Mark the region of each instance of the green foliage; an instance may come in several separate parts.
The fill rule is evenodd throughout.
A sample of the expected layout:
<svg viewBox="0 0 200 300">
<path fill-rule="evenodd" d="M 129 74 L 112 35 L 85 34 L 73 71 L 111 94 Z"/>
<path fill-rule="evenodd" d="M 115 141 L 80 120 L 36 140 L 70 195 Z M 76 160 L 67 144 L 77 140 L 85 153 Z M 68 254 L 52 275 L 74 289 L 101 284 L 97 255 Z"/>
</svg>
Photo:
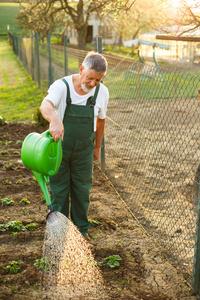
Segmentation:
<svg viewBox="0 0 200 300">
<path fill-rule="evenodd" d="M 98 263 L 99 266 L 107 267 L 108 266 L 111 268 L 119 267 L 120 264 L 119 263 L 120 259 L 121 260 L 123 259 L 118 255 L 113 255 L 111 256 L 110 256 L 106 258 L 103 259 L 103 261 Z"/>
<path fill-rule="evenodd" d="M 1 116 L 0 117 L 0 126 L 2 126 L 6 124 L 7 124 L 6 120 L 4 120 L 6 119 Z"/>
<path fill-rule="evenodd" d="M 29 205 L 30 203 L 30 201 L 26 198 L 22 198 L 24 199 L 21 199 L 20 203 L 24 205 Z"/>
<path fill-rule="evenodd" d="M 40 111 L 40 109 L 41 108 L 37 107 L 33 115 L 33 119 L 35 123 L 42 126 L 43 127 L 48 127 L 49 123 L 48 121 L 44 119 Z"/>
<path fill-rule="evenodd" d="M 21 221 L 11 221 L 7 223 L 4 225 L 4 226 L 6 230 L 14 231 L 15 232 L 19 232 L 26 231 L 26 229 L 24 225 L 23 225 Z"/>
<path fill-rule="evenodd" d="M 51 267 L 52 263 L 47 257 L 43 257 L 40 259 L 36 259 L 34 265 L 35 266 L 37 270 L 43 270 L 45 272 L 49 271 L 50 269 L 51 271 Z"/>
<path fill-rule="evenodd" d="M 23 232 L 27 230 L 32 231 L 34 231 L 36 227 L 39 224 L 37 223 L 30 223 L 25 226 L 23 225 L 21 221 L 11 221 L 9 222 L 4 224 L 0 224 L 0 231 L 9 231 L 7 230 L 11 231 L 14 236 L 18 234 L 19 232 Z"/>
<path fill-rule="evenodd" d="M 24 227 L 30 231 L 34 231 L 36 227 L 38 224 L 39 223 L 32 223 L 28 224 Z"/>
<path fill-rule="evenodd" d="M 6 166 L 7 169 L 13 169 L 14 165 L 13 163 L 8 163 Z"/>
<path fill-rule="evenodd" d="M 3 155 L 8 154 L 8 151 L 4 150 L 2 150 L 1 152 L 0 150 L 0 154 Z"/>
<path fill-rule="evenodd" d="M 12 205 L 14 205 L 14 200 L 11 198 L 3 198 L 1 199 L 2 203 L 2 206 L 5 207 Z"/>
<path fill-rule="evenodd" d="M 103 224 L 97 220 L 89 219 L 89 221 L 91 224 L 91 225 L 95 227 L 95 226 L 99 226 Z"/>
<path fill-rule="evenodd" d="M 20 264 L 24 263 L 20 260 L 16 260 L 18 261 L 13 261 L 9 262 L 9 264 L 4 268 L 7 273 L 12 274 L 18 273 L 21 269 Z"/>
<path fill-rule="evenodd" d="M 13 141 L 0 141 L 0 145 L 9 145 L 13 143 Z"/>
</svg>

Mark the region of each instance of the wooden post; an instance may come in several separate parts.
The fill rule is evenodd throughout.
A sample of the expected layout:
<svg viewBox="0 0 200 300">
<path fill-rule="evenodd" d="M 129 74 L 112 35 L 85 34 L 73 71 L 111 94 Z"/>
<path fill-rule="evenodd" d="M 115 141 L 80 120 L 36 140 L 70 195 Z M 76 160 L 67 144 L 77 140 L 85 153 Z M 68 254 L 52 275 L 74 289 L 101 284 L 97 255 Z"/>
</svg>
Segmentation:
<svg viewBox="0 0 200 300">
<path fill-rule="evenodd" d="M 194 255 L 193 272 L 192 283 L 192 287 L 196 295 L 200 296 L 200 164 L 199 166 L 196 173 L 195 181 L 194 185 L 195 184 L 197 188 L 195 189 L 198 202 L 197 216 L 196 229 L 195 246 Z M 200 101 L 200 89 L 198 89 L 198 98 Z"/>
</svg>

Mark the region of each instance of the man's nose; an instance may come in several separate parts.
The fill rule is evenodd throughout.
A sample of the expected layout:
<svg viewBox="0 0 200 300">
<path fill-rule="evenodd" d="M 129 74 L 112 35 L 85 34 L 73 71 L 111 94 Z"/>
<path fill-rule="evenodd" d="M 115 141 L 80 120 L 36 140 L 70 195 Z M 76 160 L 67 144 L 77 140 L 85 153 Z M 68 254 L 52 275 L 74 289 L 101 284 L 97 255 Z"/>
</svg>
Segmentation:
<svg viewBox="0 0 200 300">
<path fill-rule="evenodd" d="M 98 84 L 96 84 L 96 80 L 94 79 L 95 80 L 91 80 L 90 84 L 92 84 L 90 85 L 94 87 Z"/>
</svg>

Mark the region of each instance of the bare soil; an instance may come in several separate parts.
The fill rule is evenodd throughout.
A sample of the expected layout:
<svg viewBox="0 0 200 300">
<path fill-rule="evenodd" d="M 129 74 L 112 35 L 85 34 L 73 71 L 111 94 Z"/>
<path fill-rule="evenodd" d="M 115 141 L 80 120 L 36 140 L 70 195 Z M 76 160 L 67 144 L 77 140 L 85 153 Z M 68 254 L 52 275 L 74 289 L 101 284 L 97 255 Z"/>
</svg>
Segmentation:
<svg viewBox="0 0 200 300">
<path fill-rule="evenodd" d="M 98 163 L 94 163 L 94 175 L 89 213 L 89 218 L 100 222 L 100 225 L 91 227 L 89 234 L 94 243 L 93 253 L 96 261 L 100 262 L 108 256 L 117 255 L 121 256 L 120 266 L 115 268 L 101 267 L 101 270 L 108 299 L 182 299 L 196 299 L 191 289 L 174 267 L 167 262 L 165 250 L 158 246 L 153 239 L 148 236 L 144 230 L 131 215 L 124 203 L 113 187 L 110 180 L 99 170 Z M 0 198 L 10 198 L 14 199 L 14 205 L 5 207 L 1 205 L 0 224 L 5 224 L 11 221 L 22 221 L 23 225 L 38 223 L 34 231 L 27 230 L 14 235 L 9 231 L 0 231 L 0 299 L 40 299 L 40 291 L 39 291 L 41 272 L 36 269 L 34 265 L 35 260 L 42 257 L 47 211 L 46 203 L 42 199 L 42 192 L 31 171 L 27 169 L 22 165 L 20 156 L 21 142 L 30 132 L 44 132 L 44 128 L 28 124 L 13 124 L 9 123 L 0 127 Z M 18 260 L 22 261 L 20 273 L 8 274 L 5 269 L 9 262 Z M 20 202 L 23 198 L 27 198 L 31 204 L 24 205 Z M 95 300 L 97 295 L 91 295 Z"/>
</svg>

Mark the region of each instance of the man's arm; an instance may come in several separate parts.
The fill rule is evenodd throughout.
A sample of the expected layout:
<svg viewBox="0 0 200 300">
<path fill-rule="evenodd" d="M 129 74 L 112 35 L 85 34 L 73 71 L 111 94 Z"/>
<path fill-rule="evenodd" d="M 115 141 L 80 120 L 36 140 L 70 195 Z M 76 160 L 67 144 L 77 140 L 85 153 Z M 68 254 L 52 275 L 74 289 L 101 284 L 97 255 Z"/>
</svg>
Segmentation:
<svg viewBox="0 0 200 300">
<path fill-rule="evenodd" d="M 62 141 L 63 140 L 64 132 L 64 128 L 63 124 L 61 120 L 55 112 L 53 103 L 49 100 L 47 100 L 47 99 L 43 101 L 40 107 L 40 110 L 42 115 L 50 124 L 49 130 L 51 134 L 55 141 L 56 143 L 61 136 Z"/>
<path fill-rule="evenodd" d="M 105 124 L 105 119 L 100 119 L 98 116 L 97 118 L 97 122 L 95 135 L 96 135 L 95 145 L 93 159 L 96 160 L 99 158 L 100 154 L 101 144 L 104 132 Z"/>
</svg>

